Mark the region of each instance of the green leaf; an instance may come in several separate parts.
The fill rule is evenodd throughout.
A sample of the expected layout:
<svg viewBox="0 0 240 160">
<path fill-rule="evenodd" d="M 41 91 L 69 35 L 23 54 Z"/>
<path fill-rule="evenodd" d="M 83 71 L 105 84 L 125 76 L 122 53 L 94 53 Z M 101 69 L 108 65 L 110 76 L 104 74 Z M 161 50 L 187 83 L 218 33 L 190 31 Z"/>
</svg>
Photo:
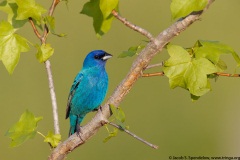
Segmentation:
<svg viewBox="0 0 240 160">
<path fill-rule="evenodd" d="M 195 96 L 201 96 L 210 91 L 210 84 L 208 80 L 207 75 L 217 72 L 217 68 L 212 62 L 205 58 L 195 58 L 190 55 L 185 49 L 180 46 L 174 45 L 169 45 L 168 44 L 167 49 L 170 55 L 170 57 L 164 64 L 164 71 L 165 75 L 169 78 L 170 87 L 173 88 L 178 87 L 178 86 L 186 89 L 190 91 L 190 93 L 194 95 Z"/>
<path fill-rule="evenodd" d="M 124 51 L 117 57 L 120 58 L 131 57 L 137 54 L 135 53 L 137 52 L 131 51 L 127 50 L 129 51 Z"/>
<path fill-rule="evenodd" d="M 27 110 L 21 115 L 21 116 L 18 122 L 15 124 L 7 131 L 6 136 L 10 137 L 12 140 L 10 144 L 10 147 L 16 147 L 20 145 L 26 141 L 27 140 L 33 138 L 36 134 L 37 124 L 41 119 L 42 121 L 42 117 L 35 117 L 32 113 Z"/>
<path fill-rule="evenodd" d="M 121 108 L 119 106 L 118 108 L 111 104 L 110 103 L 110 108 L 112 112 L 114 117 L 118 120 L 122 122 L 126 121 L 125 120 L 125 114 Z"/>
<path fill-rule="evenodd" d="M 2 21 L 1 23 L 0 21 L 0 61 L 1 59 L 3 63 L 9 73 L 12 74 L 19 60 L 20 56 L 20 52 L 27 52 L 29 49 L 28 41 L 24 38 L 19 35 L 14 33 L 14 30 L 12 26 L 9 22 Z"/>
<path fill-rule="evenodd" d="M 194 11 L 198 11 L 203 10 L 206 6 L 208 2 L 208 0 L 172 0 L 170 8 L 171 8 L 172 18 L 174 19 L 184 17 L 188 15 L 189 14 Z"/>
<path fill-rule="evenodd" d="M 48 26 L 50 30 L 50 31 L 54 33 L 55 25 L 55 18 L 51 16 L 47 16 L 43 19 L 45 19 L 45 21 Z"/>
<path fill-rule="evenodd" d="M 99 3 L 100 9 L 101 11 L 104 19 L 106 19 L 111 15 L 112 9 L 113 11 L 116 7 L 117 8 L 119 1 L 120 0 L 100 0 L 100 5 Z"/>
<path fill-rule="evenodd" d="M 121 108 L 119 107 L 115 107 L 114 105 L 110 104 L 110 108 L 113 115 L 114 119 L 115 120 L 117 125 L 118 125 L 123 129 L 127 128 L 126 127 L 125 123 L 124 125 L 125 119 L 125 114 Z"/>
<path fill-rule="evenodd" d="M 34 19 L 38 22 L 41 22 L 42 16 L 42 14 L 46 13 L 47 10 L 45 9 L 40 5 L 35 2 L 35 0 L 15 0 L 18 6 L 17 14 L 17 18 L 15 19 L 20 20 L 24 20 L 29 18 L 30 17 Z"/>
<path fill-rule="evenodd" d="M 8 22 L 11 23 L 14 28 L 19 28 L 23 26 L 25 26 L 23 25 L 27 22 L 26 18 L 25 20 L 18 20 L 16 19 L 17 15 L 18 6 L 17 5 L 15 2 L 11 2 L 10 0 L 6 1 L 2 1 L 4 2 L 0 3 L 0 10 L 1 10 L 6 13 L 8 14 Z"/>
<path fill-rule="evenodd" d="M 110 132 L 108 128 L 107 129 L 109 134 L 108 137 L 107 137 L 102 141 L 105 143 L 109 141 L 107 140 L 111 140 L 110 139 L 117 136 L 118 130 L 117 128 L 114 128 L 113 131 Z M 106 127 L 107 127 L 107 126 L 106 125 Z"/>
<path fill-rule="evenodd" d="M 114 17 L 108 12 L 113 9 L 117 9 L 118 5 L 118 0 L 105 0 L 100 2 L 100 0 L 90 0 L 89 2 L 85 3 L 81 12 L 79 12 L 93 18 L 93 23 L 94 29 L 98 38 L 99 38 L 109 31 L 111 27 L 112 21 Z M 110 5 L 107 4 L 111 1 Z M 100 6 L 101 4 L 101 8 L 100 10 Z M 112 7 L 116 6 L 115 7 L 115 8 Z"/>
<path fill-rule="evenodd" d="M 195 45 L 193 49 L 194 49 L 195 54 L 196 58 L 203 57 L 208 59 L 215 64 L 219 63 L 219 59 L 221 54 L 232 54 L 233 57 L 238 64 L 239 66 L 240 64 L 240 59 L 236 52 L 229 46 L 225 44 L 223 44 L 217 41 L 208 41 L 198 40 Z"/>
<path fill-rule="evenodd" d="M 53 134 L 53 132 L 49 131 L 47 136 L 45 137 L 44 142 L 46 142 L 50 143 L 53 148 L 57 147 L 61 140 L 61 135 L 59 134 Z"/>
<path fill-rule="evenodd" d="M 44 17 L 45 24 L 47 25 L 49 29 L 52 34 L 57 36 L 60 37 L 66 37 L 67 35 L 63 33 L 59 34 L 58 35 L 55 31 L 55 18 L 51 16 L 48 16 Z"/>
<path fill-rule="evenodd" d="M 117 57 L 120 58 L 131 57 L 137 54 L 139 54 L 137 53 L 145 47 L 145 45 L 137 45 L 139 46 L 134 46 L 129 48 L 128 51 L 124 51 Z"/>
<path fill-rule="evenodd" d="M 53 54 L 54 53 L 54 49 L 49 45 L 51 44 L 42 44 L 40 47 L 37 43 L 35 46 L 37 48 L 37 52 L 36 56 L 39 62 L 42 63 L 49 59 Z"/>
</svg>

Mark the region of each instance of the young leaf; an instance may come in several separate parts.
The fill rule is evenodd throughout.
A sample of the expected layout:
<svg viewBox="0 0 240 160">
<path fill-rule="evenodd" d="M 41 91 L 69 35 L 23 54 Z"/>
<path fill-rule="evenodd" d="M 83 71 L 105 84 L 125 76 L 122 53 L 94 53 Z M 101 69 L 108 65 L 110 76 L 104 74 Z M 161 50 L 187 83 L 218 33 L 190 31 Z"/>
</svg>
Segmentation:
<svg viewBox="0 0 240 160">
<path fill-rule="evenodd" d="M 40 5 L 35 2 L 35 0 L 15 0 L 18 6 L 17 14 L 17 18 L 15 19 L 20 20 L 24 20 L 29 18 L 30 17 L 34 19 L 39 23 L 41 22 L 42 14 L 46 13 L 47 10 L 45 9 Z"/>
<path fill-rule="evenodd" d="M 110 108 L 112 113 L 117 125 L 119 125 L 122 129 L 126 129 L 124 128 L 126 127 L 124 123 L 125 121 L 125 114 L 121 108 L 119 106 L 118 108 L 111 104 L 110 103 Z"/>
<path fill-rule="evenodd" d="M 49 131 L 47 136 L 45 137 L 44 142 L 46 142 L 50 143 L 53 148 L 57 147 L 61 140 L 61 135 L 59 134 L 53 134 L 53 132 Z"/>
<path fill-rule="evenodd" d="M 193 48 L 195 53 L 195 57 L 197 58 L 201 57 L 209 59 L 209 60 L 215 64 L 217 64 L 219 61 L 220 55 L 223 54 L 232 54 L 232 55 L 239 66 L 240 64 L 240 59 L 239 57 L 233 49 L 229 46 L 225 44 L 223 44 L 217 41 L 208 41 L 198 40 Z"/>
<path fill-rule="evenodd" d="M 170 57 L 164 64 L 164 71 L 165 75 L 169 78 L 170 87 L 173 88 L 178 87 L 178 86 L 186 89 L 190 91 L 190 93 L 194 95 L 195 96 L 201 96 L 209 91 L 210 91 L 210 84 L 207 78 L 207 75 L 210 74 L 217 72 L 218 70 L 216 66 L 206 58 L 193 58 L 185 49 L 180 46 L 173 45 L 169 45 L 168 44 L 167 49 L 170 55 Z"/>
<path fill-rule="evenodd" d="M 42 44 L 40 47 L 37 43 L 35 46 L 37 48 L 37 52 L 36 56 L 39 62 L 42 63 L 49 59 L 53 54 L 54 53 L 54 49 L 49 45 L 51 44 Z"/>
<path fill-rule="evenodd" d="M 100 0 L 90 0 L 89 2 L 85 3 L 81 12 L 79 12 L 93 18 L 93 23 L 94 29 L 96 33 L 97 37 L 99 37 L 99 38 L 110 30 L 113 18 L 113 17 L 110 13 L 109 14 L 110 10 L 115 9 L 118 5 L 118 0 L 104 0 L 100 2 Z M 111 2 L 109 6 L 108 3 L 108 2 Z M 101 8 L 100 10 L 100 6 L 101 4 Z M 116 6 L 115 7 L 115 8 L 112 7 Z"/>
<path fill-rule="evenodd" d="M 18 7 L 16 3 L 14 2 L 8 1 L 10 0 L 6 1 L 7 0 L 3 1 L 4 2 L 0 3 L 0 10 L 1 10 L 6 13 L 8 14 L 8 22 L 11 23 L 14 28 L 19 28 L 23 26 L 25 26 L 23 25 L 27 22 L 26 18 L 25 20 L 16 20 L 17 15 L 17 11 Z"/>
<path fill-rule="evenodd" d="M 2 21 L 1 23 L 0 21 L 0 61 L 1 59 L 3 63 L 9 73 L 12 74 L 19 60 L 20 56 L 20 52 L 27 52 L 29 49 L 28 41 L 24 38 L 19 35 L 14 33 L 14 30 L 12 26 L 9 22 Z"/>
<path fill-rule="evenodd" d="M 124 51 L 117 57 L 120 58 L 131 57 L 135 55 L 140 51 L 138 50 L 142 50 L 145 46 L 146 45 L 137 45 L 139 46 L 134 46 L 129 48 L 128 51 Z"/>
<path fill-rule="evenodd" d="M 105 139 L 103 140 L 104 143 L 108 142 L 108 140 L 110 140 L 111 138 L 116 137 L 118 132 L 118 129 L 116 128 L 113 129 L 113 131 L 110 132 L 108 129 L 108 127 L 107 129 L 109 134 L 108 137 L 105 138 Z M 107 127 L 107 126 L 106 126 Z"/>
<path fill-rule="evenodd" d="M 44 18 L 47 25 L 48 25 L 51 32 L 56 33 L 54 32 L 55 26 L 55 18 L 51 16 L 47 16 Z"/>
<path fill-rule="evenodd" d="M 117 8 L 119 1 L 120 0 L 100 0 L 100 5 L 99 3 L 100 9 L 101 11 L 104 19 L 106 19 L 111 15 L 112 9 L 113 11 L 116 7 Z"/>
<path fill-rule="evenodd" d="M 195 11 L 199 11 L 204 9 L 208 2 L 208 0 L 172 0 L 170 8 L 171 8 L 172 18 L 173 19 L 184 17 L 191 13 L 191 12 Z"/>
<path fill-rule="evenodd" d="M 53 35 L 60 37 L 66 37 L 67 35 L 63 33 L 59 34 L 55 32 L 55 18 L 51 16 L 46 16 L 45 18 L 44 16 L 44 20 L 50 31 Z"/>
<path fill-rule="evenodd" d="M 16 147 L 20 145 L 30 138 L 34 138 L 35 134 L 36 136 L 37 123 L 43 118 L 41 117 L 35 117 L 32 113 L 27 110 L 21 115 L 21 116 L 18 122 L 15 124 L 7 131 L 6 136 L 10 137 L 12 140 L 10 144 L 10 147 Z"/>
</svg>

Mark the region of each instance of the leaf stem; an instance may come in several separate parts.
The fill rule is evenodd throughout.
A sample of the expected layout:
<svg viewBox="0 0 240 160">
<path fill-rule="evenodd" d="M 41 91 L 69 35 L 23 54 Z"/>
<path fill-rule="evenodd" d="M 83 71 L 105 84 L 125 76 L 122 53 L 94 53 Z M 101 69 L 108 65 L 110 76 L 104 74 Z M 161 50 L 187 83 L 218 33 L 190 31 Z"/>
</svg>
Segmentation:
<svg viewBox="0 0 240 160">
<path fill-rule="evenodd" d="M 46 138 L 41 132 L 37 131 L 38 134 L 40 135 L 45 139 Z"/>
<path fill-rule="evenodd" d="M 135 31 L 139 32 L 140 33 L 146 37 L 151 41 L 154 41 L 154 38 L 151 33 L 144 29 L 138 26 L 133 24 L 130 22 L 125 18 L 121 17 L 117 11 L 115 10 L 113 10 L 112 13 L 113 16 L 123 23 L 123 24 L 132 29 Z"/>
<path fill-rule="evenodd" d="M 141 138 L 135 134 L 126 129 L 124 129 L 120 126 L 112 122 L 109 122 L 109 124 L 116 128 L 119 128 L 117 129 L 121 130 L 125 132 L 134 138 L 151 147 L 155 149 L 158 149 L 158 146 L 150 143 L 145 140 Z"/>
<path fill-rule="evenodd" d="M 31 17 L 30 16 L 29 21 L 30 23 L 34 31 L 34 32 L 39 39 L 41 40 L 41 36 L 36 27 Z"/>
</svg>

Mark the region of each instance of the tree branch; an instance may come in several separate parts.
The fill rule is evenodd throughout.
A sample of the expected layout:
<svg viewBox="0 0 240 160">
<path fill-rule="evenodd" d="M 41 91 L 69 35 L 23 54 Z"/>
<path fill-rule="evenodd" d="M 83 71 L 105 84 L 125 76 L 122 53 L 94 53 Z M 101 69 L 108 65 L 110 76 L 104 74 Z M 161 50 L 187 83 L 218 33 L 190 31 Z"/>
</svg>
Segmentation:
<svg viewBox="0 0 240 160">
<path fill-rule="evenodd" d="M 50 61 L 48 59 L 45 63 L 45 65 L 47 72 L 49 84 L 49 87 L 52 104 L 53 115 L 54 125 L 55 134 L 60 134 L 60 130 L 58 116 L 57 104 L 55 91 L 54 88 L 54 84 L 52 74 Z M 49 32 L 48 28 L 46 24 L 44 26 L 44 31 L 42 36 L 41 36 L 36 27 L 31 17 L 30 16 L 29 21 L 32 27 L 34 32 L 36 35 L 40 40 L 42 44 L 45 44 L 47 39 L 48 33 Z M 55 8 L 60 1 L 61 0 L 53 0 L 52 4 L 49 10 L 49 16 L 52 16 L 55 9 Z"/>
<path fill-rule="evenodd" d="M 133 24 L 126 19 L 120 16 L 116 10 L 113 10 L 112 12 L 113 16 L 123 23 L 123 24 L 132 29 L 135 31 L 136 31 L 147 37 L 151 42 L 152 40 L 153 42 L 154 38 L 151 33 L 144 29 L 138 26 Z"/>
<path fill-rule="evenodd" d="M 94 118 L 88 123 L 83 127 L 81 129 L 82 133 L 80 139 L 75 133 L 71 136 L 64 142 L 58 145 L 58 147 L 54 149 L 49 157 L 49 160 L 59 160 L 64 159 L 66 155 L 80 145 L 84 143 L 89 139 L 95 134 L 96 134 L 99 129 L 102 125 L 103 120 L 110 118 L 111 112 L 109 108 L 109 104 L 113 104 L 116 108 L 120 103 L 130 90 L 135 82 L 136 82 L 141 75 L 143 70 L 147 67 L 151 60 L 158 52 L 162 50 L 165 45 L 171 41 L 174 37 L 178 35 L 182 32 L 194 22 L 198 20 L 200 15 L 215 1 L 213 0 L 209 0 L 207 6 L 203 11 L 188 15 L 188 16 L 176 22 L 168 28 L 159 34 L 153 41 L 149 42 L 145 48 L 141 52 L 134 62 L 129 72 L 125 78 L 115 90 L 111 97 L 108 100 L 102 107 L 102 111 L 98 111 Z"/>
<path fill-rule="evenodd" d="M 130 135 L 131 136 L 135 138 L 145 144 L 155 149 L 158 149 L 158 146 L 150 143 L 143 139 L 139 137 L 133 133 L 126 129 L 124 129 L 118 125 L 114 123 L 110 122 L 109 123 L 109 124 L 116 128 L 118 128 L 118 129 L 123 131 Z"/>
<path fill-rule="evenodd" d="M 45 65 L 47 72 L 49 84 L 50 96 L 51 96 L 52 108 L 53 114 L 54 130 L 55 134 L 60 134 L 59 120 L 58 115 L 58 109 L 57 104 L 55 91 L 54 87 L 53 76 L 52 78 L 51 64 L 49 60 L 48 59 L 45 63 Z M 44 30 L 43 35 L 41 39 L 41 43 L 44 44 L 46 43 L 47 37 L 49 31 L 47 25 L 45 23 L 44 27 Z M 53 0 L 52 4 L 49 10 L 49 16 L 52 16 L 55 9 L 55 8 L 60 1 L 61 0 Z"/>
<path fill-rule="evenodd" d="M 53 76 L 52 78 L 51 64 L 49 60 L 48 59 L 45 63 L 45 65 L 47 72 L 49 84 L 50 95 L 51 97 L 52 107 L 53 115 L 54 129 L 54 133 L 56 134 L 60 134 L 59 120 L 58 115 L 58 109 L 57 104 L 55 91 L 54 87 Z M 47 25 L 45 23 L 44 27 L 44 30 L 43 35 L 41 39 L 42 44 L 44 44 L 46 43 L 47 37 L 49 31 Z M 49 10 L 49 16 L 52 16 L 55 9 L 55 8 L 60 1 L 61 0 L 53 0 L 52 4 Z"/>
</svg>

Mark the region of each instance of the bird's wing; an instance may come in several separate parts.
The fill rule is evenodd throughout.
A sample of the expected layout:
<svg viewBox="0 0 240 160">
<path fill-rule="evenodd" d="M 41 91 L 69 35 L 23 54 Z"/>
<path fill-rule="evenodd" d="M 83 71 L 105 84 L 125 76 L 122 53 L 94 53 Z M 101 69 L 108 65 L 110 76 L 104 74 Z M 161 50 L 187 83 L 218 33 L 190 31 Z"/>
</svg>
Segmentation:
<svg viewBox="0 0 240 160">
<path fill-rule="evenodd" d="M 81 73 L 79 73 L 76 77 L 72 85 L 68 98 L 67 106 L 66 111 L 66 120 L 69 116 L 70 110 L 72 97 L 74 96 L 75 92 L 79 85 L 83 77 L 83 74 Z"/>
</svg>

